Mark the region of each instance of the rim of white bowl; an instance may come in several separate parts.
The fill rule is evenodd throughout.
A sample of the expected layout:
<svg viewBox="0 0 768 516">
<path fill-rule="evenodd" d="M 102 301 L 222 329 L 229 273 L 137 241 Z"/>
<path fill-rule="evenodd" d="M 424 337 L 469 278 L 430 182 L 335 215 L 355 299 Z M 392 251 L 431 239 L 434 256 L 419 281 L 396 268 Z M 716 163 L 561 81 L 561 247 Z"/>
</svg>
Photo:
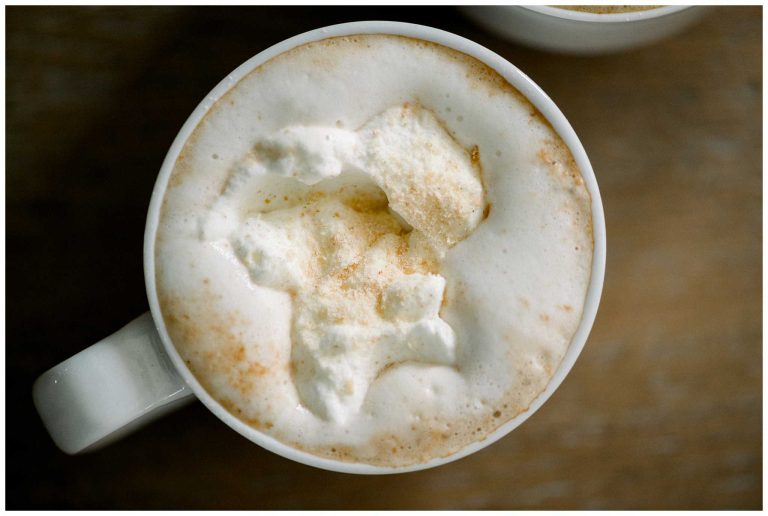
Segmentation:
<svg viewBox="0 0 768 516">
<path fill-rule="evenodd" d="M 598 14 L 572 10 L 558 7 L 542 5 L 543 6 L 519 6 L 523 8 L 540 14 L 574 21 L 596 23 L 615 23 L 638 22 L 662 17 L 680 12 L 689 9 L 694 6 L 678 5 L 669 5 L 641 11 L 636 11 L 621 13 Z"/>
<path fill-rule="evenodd" d="M 567 120 L 551 99 L 526 75 L 499 55 L 472 41 L 452 33 L 426 26 L 401 22 L 381 21 L 361 21 L 323 27 L 297 35 L 270 47 L 243 63 L 218 84 L 195 109 L 184 124 L 169 149 L 154 186 L 148 213 L 144 239 L 144 257 L 145 281 L 151 313 L 168 355 L 180 374 L 203 404 L 226 424 L 251 441 L 283 457 L 308 465 L 337 472 L 363 474 L 386 474 L 412 472 L 442 465 L 463 458 L 491 444 L 510 432 L 538 410 L 564 380 L 582 350 L 594 321 L 601 296 L 605 269 L 606 239 L 603 209 L 597 182 L 584 148 Z M 552 125 L 571 150 L 592 198 L 592 210 L 594 249 L 591 277 L 581 322 L 561 363 L 544 391 L 533 401 L 528 409 L 502 425 L 483 440 L 474 442 L 451 455 L 404 467 L 386 467 L 339 461 L 320 457 L 289 446 L 266 434 L 254 429 L 231 414 L 204 389 L 188 368 L 172 343 L 161 315 L 155 282 L 154 246 L 161 206 L 169 178 L 176 160 L 189 136 L 214 103 L 250 71 L 276 56 L 299 45 L 332 37 L 357 35 L 355 34 L 380 34 L 399 35 L 432 42 L 457 50 L 480 60 L 495 70 L 526 97 Z"/>
</svg>

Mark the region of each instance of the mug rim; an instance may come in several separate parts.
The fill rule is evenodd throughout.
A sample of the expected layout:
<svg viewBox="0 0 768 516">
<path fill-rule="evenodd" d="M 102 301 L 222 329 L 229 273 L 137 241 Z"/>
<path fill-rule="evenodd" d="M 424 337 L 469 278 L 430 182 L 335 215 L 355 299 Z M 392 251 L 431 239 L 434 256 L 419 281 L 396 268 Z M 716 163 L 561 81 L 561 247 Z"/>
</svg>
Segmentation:
<svg viewBox="0 0 768 516">
<path fill-rule="evenodd" d="M 602 14 L 570 10 L 558 7 L 545 5 L 539 5 L 537 6 L 520 6 L 521 8 L 529 10 L 542 15 L 578 22 L 597 23 L 625 23 L 638 22 L 657 18 L 677 13 L 691 8 L 693 6 L 681 5 L 668 5 L 640 11 L 635 11 L 620 13 L 612 13 Z"/>
<path fill-rule="evenodd" d="M 362 474 L 386 474 L 411 472 L 439 466 L 463 458 L 493 443 L 513 430 L 539 409 L 564 380 L 583 348 L 595 319 L 602 291 L 605 267 L 606 241 L 603 207 L 596 179 L 584 148 L 566 118 L 544 91 L 515 66 L 497 54 L 477 43 L 452 33 L 431 27 L 410 23 L 386 21 L 360 21 L 321 27 L 284 40 L 258 53 L 243 63 L 216 85 L 190 115 L 175 138 L 163 162 L 152 192 L 144 236 L 144 261 L 145 281 L 150 310 L 164 347 L 176 369 L 200 401 L 224 423 L 254 443 L 276 454 L 307 465 L 338 472 Z M 162 317 L 155 282 L 155 240 L 162 206 L 170 175 L 178 157 L 191 134 L 217 100 L 251 71 L 278 55 L 303 44 L 329 38 L 358 34 L 380 34 L 404 36 L 431 42 L 462 52 L 490 66 L 521 93 L 547 120 L 570 150 L 578 166 L 591 197 L 593 248 L 592 270 L 581 320 L 560 364 L 544 390 L 533 401 L 528 408 L 490 433 L 485 439 L 471 443 L 453 454 L 409 466 L 391 467 L 328 459 L 294 448 L 248 425 L 231 414 L 204 389 L 186 365 L 173 344 Z"/>
</svg>

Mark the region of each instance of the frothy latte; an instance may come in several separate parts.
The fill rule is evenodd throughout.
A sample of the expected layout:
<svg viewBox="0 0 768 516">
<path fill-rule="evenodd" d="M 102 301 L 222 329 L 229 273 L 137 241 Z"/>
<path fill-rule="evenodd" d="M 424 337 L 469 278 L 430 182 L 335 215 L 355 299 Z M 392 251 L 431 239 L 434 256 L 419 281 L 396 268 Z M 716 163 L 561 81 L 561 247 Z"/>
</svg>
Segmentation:
<svg viewBox="0 0 768 516">
<path fill-rule="evenodd" d="M 409 465 L 448 455 L 485 436 L 527 408 L 548 383 L 578 326 L 590 277 L 593 245 L 589 195 L 568 149 L 528 101 L 491 69 L 467 55 L 435 44 L 398 36 L 363 35 L 332 38 L 294 48 L 256 68 L 216 102 L 187 142 L 173 170 L 162 209 L 156 244 L 156 278 L 162 313 L 174 345 L 205 389 L 237 418 L 288 445 L 327 458 L 389 466 Z"/>
</svg>

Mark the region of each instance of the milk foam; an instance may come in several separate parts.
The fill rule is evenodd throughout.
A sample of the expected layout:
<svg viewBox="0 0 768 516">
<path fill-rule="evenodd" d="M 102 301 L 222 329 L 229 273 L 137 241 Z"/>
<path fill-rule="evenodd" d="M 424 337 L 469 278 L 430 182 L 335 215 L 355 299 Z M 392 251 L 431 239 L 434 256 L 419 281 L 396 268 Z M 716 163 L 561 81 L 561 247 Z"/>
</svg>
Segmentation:
<svg viewBox="0 0 768 516">
<path fill-rule="evenodd" d="M 236 417 L 288 444 L 325 457 L 384 465 L 411 464 L 449 454 L 484 436 L 526 408 L 546 385 L 565 352 L 580 319 L 591 267 L 592 249 L 589 196 L 567 148 L 524 98 L 490 69 L 463 54 L 432 44 L 391 36 L 335 38 L 299 47 L 257 68 L 214 105 L 186 145 L 176 165 L 163 206 L 156 250 L 157 284 L 166 325 L 177 348 L 203 386 Z"/>
</svg>

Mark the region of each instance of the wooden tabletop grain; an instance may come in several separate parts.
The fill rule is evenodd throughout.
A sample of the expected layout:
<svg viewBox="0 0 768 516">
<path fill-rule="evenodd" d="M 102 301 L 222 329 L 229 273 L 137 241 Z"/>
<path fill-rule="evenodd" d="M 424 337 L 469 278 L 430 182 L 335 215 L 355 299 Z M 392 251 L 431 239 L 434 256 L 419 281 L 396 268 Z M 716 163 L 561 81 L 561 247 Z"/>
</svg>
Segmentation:
<svg viewBox="0 0 768 516">
<path fill-rule="evenodd" d="M 762 508 L 762 369 L 761 270 L 762 13 L 760 7 L 719 8 L 682 34 L 644 49 L 603 57 L 569 57 L 534 51 L 493 37 L 452 8 L 187 8 L 11 7 L 6 9 L 6 303 L 6 504 L 11 509 L 222 508 L 263 509 Z M 247 58 L 282 39 L 319 26 L 362 19 L 394 19 L 431 25 L 469 37 L 508 58 L 548 92 L 574 126 L 591 158 L 603 196 L 608 230 L 608 262 L 603 300 L 592 335 L 571 374 L 545 406 L 519 429 L 484 451 L 444 467 L 412 474 L 370 477 L 331 473 L 296 464 L 263 450 L 233 432 L 196 403 L 99 452 L 72 458 L 56 450 L 31 406 L 31 384 L 38 375 L 146 310 L 141 253 L 144 221 L 154 179 L 169 145 L 190 111 L 219 80 Z"/>
</svg>

